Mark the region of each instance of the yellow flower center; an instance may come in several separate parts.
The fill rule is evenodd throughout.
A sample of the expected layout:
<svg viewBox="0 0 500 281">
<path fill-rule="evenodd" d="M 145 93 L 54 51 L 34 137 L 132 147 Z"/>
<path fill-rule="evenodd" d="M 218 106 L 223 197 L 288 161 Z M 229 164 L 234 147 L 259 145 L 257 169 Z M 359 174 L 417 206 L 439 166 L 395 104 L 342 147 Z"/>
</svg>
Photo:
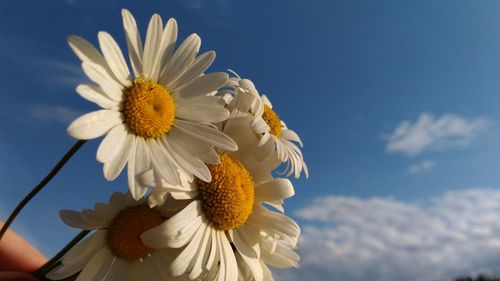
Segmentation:
<svg viewBox="0 0 500 281">
<path fill-rule="evenodd" d="M 128 207 L 122 210 L 113 220 L 109 226 L 107 237 L 108 246 L 113 254 L 119 258 L 129 261 L 134 261 L 154 251 L 154 249 L 148 247 L 142 243 L 140 236 L 144 232 L 161 224 L 164 220 L 156 210 L 152 209 L 146 204 L 142 204 L 140 205 Z"/>
<path fill-rule="evenodd" d="M 282 127 L 280 118 L 278 116 L 268 105 L 264 105 L 264 112 L 262 117 L 267 124 L 269 125 L 270 129 L 270 133 L 274 135 L 279 138 L 281 135 L 281 131 Z"/>
<path fill-rule="evenodd" d="M 175 104 L 171 94 L 164 86 L 152 81 L 146 81 L 139 78 L 134 81 L 133 85 L 124 91 L 124 99 L 122 104 L 123 116 L 129 130 L 136 135 L 146 138 L 156 138 L 160 137 L 169 131 L 173 124 L 175 116 Z"/>
<path fill-rule="evenodd" d="M 212 181 L 208 183 L 198 180 L 198 184 L 204 212 L 209 220 L 218 228 L 222 230 L 228 230 L 236 228 L 245 223 L 252 211 L 254 200 L 254 182 L 248 170 L 237 160 L 226 154 L 221 154 L 220 159 L 221 163 L 217 165 L 208 165 L 210 171 L 212 175 Z"/>
</svg>

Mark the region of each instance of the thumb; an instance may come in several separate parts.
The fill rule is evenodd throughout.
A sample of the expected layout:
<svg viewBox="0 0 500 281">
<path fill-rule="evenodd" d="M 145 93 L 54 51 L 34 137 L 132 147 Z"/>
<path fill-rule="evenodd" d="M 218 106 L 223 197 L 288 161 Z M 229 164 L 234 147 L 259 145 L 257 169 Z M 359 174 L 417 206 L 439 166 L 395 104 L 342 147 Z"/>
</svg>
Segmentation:
<svg viewBox="0 0 500 281">
<path fill-rule="evenodd" d="M 9 272 L 33 272 L 45 263 L 46 261 L 45 257 L 27 241 L 17 234 L 9 229 L 1 240 L 0 243 L 0 272 L 6 271 Z M 0 220 L 0 228 L 3 224 Z"/>
<path fill-rule="evenodd" d="M 20 272 L 0 272 L 0 281 L 37 281 L 37 279 L 33 276 L 29 274 Z"/>
</svg>

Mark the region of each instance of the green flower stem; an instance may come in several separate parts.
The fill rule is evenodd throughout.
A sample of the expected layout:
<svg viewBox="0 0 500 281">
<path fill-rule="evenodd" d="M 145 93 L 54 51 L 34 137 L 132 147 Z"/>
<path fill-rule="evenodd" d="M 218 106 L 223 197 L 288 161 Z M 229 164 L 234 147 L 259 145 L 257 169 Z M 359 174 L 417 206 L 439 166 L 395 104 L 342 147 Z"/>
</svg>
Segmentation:
<svg viewBox="0 0 500 281">
<path fill-rule="evenodd" d="M 16 217 L 19 213 L 24 207 L 39 191 L 43 189 L 46 184 L 50 182 L 50 181 L 60 170 L 66 163 L 79 149 L 87 140 L 79 140 L 73 146 L 61 159 L 45 178 L 19 203 L 11 214 L 8 218 L 3 226 L 0 231 L 0 242 L 4 235 L 7 230 L 13 222 Z"/>
<path fill-rule="evenodd" d="M 40 268 L 32 274 L 40 280 L 43 281 L 50 280 L 44 277 L 49 272 L 54 268 L 60 264 L 60 260 L 66 253 L 83 239 L 90 231 L 88 230 L 83 230 L 73 239 L 61 250 L 51 259 Z M 63 280 L 72 280 L 76 279 L 75 275 Z M 79 274 L 75 274 L 76 276 Z"/>
</svg>

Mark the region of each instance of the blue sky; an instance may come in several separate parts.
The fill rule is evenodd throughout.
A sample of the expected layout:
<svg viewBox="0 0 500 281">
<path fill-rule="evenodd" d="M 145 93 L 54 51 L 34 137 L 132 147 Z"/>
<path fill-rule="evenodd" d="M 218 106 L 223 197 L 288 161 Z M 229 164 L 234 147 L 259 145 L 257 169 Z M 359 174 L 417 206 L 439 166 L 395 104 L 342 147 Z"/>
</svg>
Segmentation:
<svg viewBox="0 0 500 281">
<path fill-rule="evenodd" d="M 269 95 L 280 117 L 301 136 L 305 144 L 304 153 L 311 172 L 311 179 L 294 181 L 297 195 L 286 204 L 289 212 L 304 228 L 302 248 L 303 266 L 298 270 L 278 273 L 279 280 L 308 280 L 318 276 L 341 280 L 380 280 L 396 280 L 401 277 L 417 280 L 417 274 L 404 269 L 404 262 L 380 265 L 380 258 L 405 256 L 406 265 L 414 264 L 415 252 L 438 256 L 425 241 L 436 239 L 451 250 L 446 255 L 472 255 L 476 249 L 489 249 L 487 254 L 442 265 L 440 270 L 425 263 L 416 269 L 431 273 L 424 280 L 438 280 L 476 271 L 494 272 L 500 270 L 500 250 L 495 239 L 500 229 L 490 218 L 500 215 L 500 203 L 493 199 L 500 193 L 500 134 L 498 129 L 500 122 L 500 1 L 300 1 L 296 0 L 250 1 L 237 0 L 123 1 L 72 0 L 56 1 L 0 0 L 0 146 L 0 217 L 5 218 L 22 196 L 39 181 L 63 153 L 75 142 L 66 133 L 66 127 L 75 117 L 96 107 L 80 98 L 73 89 L 86 80 L 77 60 L 65 42 L 66 35 L 77 34 L 96 44 L 98 31 L 107 30 L 125 47 L 119 9 L 126 7 L 133 13 L 143 34 L 151 15 L 156 12 L 164 18 L 176 17 L 182 39 L 194 31 L 202 37 L 202 50 L 216 50 L 217 58 L 211 69 L 217 72 L 229 68 L 254 81 L 260 92 Z M 59 222 L 58 210 L 62 208 L 82 209 L 105 199 L 115 190 L 126 188 L 125 178 L 107 184 L 94 157 L 98 141 L 89 141 L 58 176 L 21 215 L 14 226 L 50 257 L 76 233 Z M 418 213 L 422 222 L 435 221 L 438 226 L 435 234 L 410 230 L 416 225 L 405 224 Z M 415 241 L 397 248 L 393 242 L 410 233 L 421 235 Z M 312 257 L 322 248 L 325 259 L 335 264 L 319 264 Z M 368 228 L 358 220 L 380 220 L 379 229 Z M 311 216 L 321 205 L 326 218 L 318 220 Z M 453 239 L 442 233 L 443 229 L 464 235 Z M 392 228 L 395 240 L 380 239 Z M 356 217 L 334 215 L 354 209 Z M 370 240 L 384 249 L 367 247 Z M 465 241 L 477 248 L 461 249 Z M 470 224 L 483 230 L 469 232 Z M 328 253 L 317 242 L 331 247 Z M 348 228 L 351 234 L 339 237 Z M 469 218 L 459 225 L 458 218 Z M 389 219 L 394 212 L 401 217 Z M 374 219 L 369 213 L 381 214 Z M 348 261 L 359 269 L 351 268 Z"/>
</svg>

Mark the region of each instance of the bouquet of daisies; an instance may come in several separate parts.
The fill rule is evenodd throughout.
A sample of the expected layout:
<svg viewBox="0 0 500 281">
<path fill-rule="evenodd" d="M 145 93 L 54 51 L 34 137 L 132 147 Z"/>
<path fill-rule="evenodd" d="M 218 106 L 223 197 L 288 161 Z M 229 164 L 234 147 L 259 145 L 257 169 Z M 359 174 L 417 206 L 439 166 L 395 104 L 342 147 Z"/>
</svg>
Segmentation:
<svg viewBox="0 0 500 281">
<path fill-rule="evenodd" d="M 72 150 L 71 155 L 87 140 L 103 137 L 97 151 L 97 160 L 103 164 L 104 177 L 109 181 L 115 180 L 126 168 L 129 193 L 114 192 L 107 203 L 97 203 L 94 208 L 81 211 L 61 210 L 60 217 L 67 225 L 84 231 L 38 272 L 39 278 L 53 280 L 228 280 L 274 280 L 269 267 L 286 268 L 298 266 L 299 257 L 295 252 L 300 232 L 299 226 L 284 214 L 283 201 L 295 194 L 288 176 L 309 175 L 300 148 L 302 144 L 298 135 L 287 127 L 275 112 L 268 98 L 260 94 L 252 82 L 232 73 L 206 71 L 216 58 L 214 50 L 199 55 L 201 41 L 199 35 L 191 34 L 176 48 L 178 29 L 175 19 L 169 19 L 164 26 L 160 15 L 152 15 L 143 45 L 134 17 L 125 9 L 122 13 L 128 51 L 129 63 L 113 38 L 106 32 L 98 32 L 99 50 L 79 36 L 68 36 L 69 45 L 81 61 L 83 70 L 93 83 L 79 85 L 75 90 L 85 99 L 98 105 L 100 109 L 77 118 L 68 128 L 69 135 L 79 140 Z M 282 164 L 287 165 L 280 178 L 275 171 Z"/>
</svg>

